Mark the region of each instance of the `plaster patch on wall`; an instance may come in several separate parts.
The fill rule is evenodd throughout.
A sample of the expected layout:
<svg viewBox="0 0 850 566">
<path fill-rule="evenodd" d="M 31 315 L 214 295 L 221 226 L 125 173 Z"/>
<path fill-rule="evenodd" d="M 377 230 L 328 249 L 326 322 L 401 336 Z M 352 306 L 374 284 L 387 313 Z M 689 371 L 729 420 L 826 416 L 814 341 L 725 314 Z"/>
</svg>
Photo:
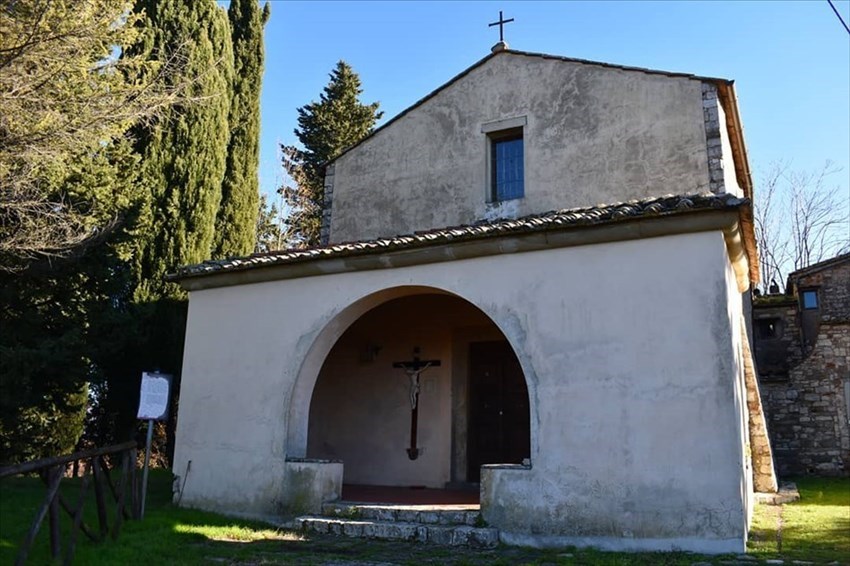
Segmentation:
<svg viewBox="0 0 850 566">
<path fill-rule="evenodd" d="M 521 199 L 514 199 L 505 201 L 496 201 L 487 203 L 483 220 L 490 222 L 502 219 L 516 219 L 520 214 L 519 212 Z"/>
</svg>

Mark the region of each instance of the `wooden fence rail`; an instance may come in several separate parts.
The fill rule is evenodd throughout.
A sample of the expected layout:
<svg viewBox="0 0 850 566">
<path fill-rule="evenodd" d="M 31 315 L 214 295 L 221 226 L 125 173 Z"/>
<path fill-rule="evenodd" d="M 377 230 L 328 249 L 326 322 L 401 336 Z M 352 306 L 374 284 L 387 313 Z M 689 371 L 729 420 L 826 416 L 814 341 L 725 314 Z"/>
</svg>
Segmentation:
<svg viewBox="0 0 850 566">
<path fill-rule="evenodd" d="M 0 468 L 0 479 L 19 474 L 38 473 L 47 488 L 46 498 L 38 510 L 30 529 L 21 545 L 15 564 L 20 565 L 24 564 L 38 532 L 46 515 L 49 523 L 51 556 L 55 559 L 59 558 L 61 553 L 60 520 L 60 508 L 68 514 L 72 521 L 63 563 L 70 564 L 73 559 L 78 532 L 82 531 L 84 535 L 94 542 L 99 542 L 111 535 L 113 540 L 117 538 L 124 520 L 132 518 L 138 519 L 140 506 L 136 467 L 137 445 L 134 440 L 122 444 L 83 451 L 64 456 L 41 459 Z M 80 491 L 74 506 L 70 505 L 60 492 L 59 487 L 69 463 L 87 462 L 86 470 L 81 481 Z M 90 485 L 94 490 L 97 510 L 98 528 L 94 529 L 83 521 L 83 508 Z M 121 474 L 117 488 L 113 481 L 107 456 L 111 461 L 120 458 Z M 106 488 L 116 503 L 116 511 L 111 529 L 108 523 Z"/>
</svg>

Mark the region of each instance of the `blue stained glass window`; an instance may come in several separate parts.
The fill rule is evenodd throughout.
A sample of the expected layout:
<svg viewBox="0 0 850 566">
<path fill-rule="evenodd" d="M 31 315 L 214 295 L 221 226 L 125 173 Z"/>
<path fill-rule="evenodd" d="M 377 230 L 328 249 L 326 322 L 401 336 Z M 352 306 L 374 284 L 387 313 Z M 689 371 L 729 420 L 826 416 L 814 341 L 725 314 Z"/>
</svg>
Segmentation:
<svg viewBox="0 0 850 566">
<path fill-rule="evenodd" d="M 493 190 L 495 200 L 500 201 L 520 198 L 524 196 L 523 140 L 521 136 L 512 139 L 494 140 L 492 148 L 492 168 Z"/>
</svg>

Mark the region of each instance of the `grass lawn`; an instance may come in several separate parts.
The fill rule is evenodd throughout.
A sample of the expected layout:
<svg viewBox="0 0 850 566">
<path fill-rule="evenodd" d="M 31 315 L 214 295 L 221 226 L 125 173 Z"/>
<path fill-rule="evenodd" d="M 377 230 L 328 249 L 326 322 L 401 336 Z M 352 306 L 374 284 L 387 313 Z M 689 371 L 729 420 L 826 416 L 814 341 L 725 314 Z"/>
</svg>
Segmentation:
<svg viewBox="0 0 850 566">
<path fill-rule="evenodd" d="M 751 555 L 767 559 L 784 558 L 789 560 L 828 562 L 836 560 L 843 564 L 850 564 L 850 480 L 833 478 L 801 478 L 796 481 L 801 497 L 801 501 L 781 506 L 759 506 L 755 514 L 748 546 Z"/>
<path fill-rule="evenodd" d="M 656 565 L 730 564 L 739 563 L 740 558 L 732 556 L 707 557 L 683 553 L 624 554 L 570 549 L 542 550 L 502 547 L 492 550 L 459 549 L 412 543 L 372 541 L 311 535 L 282 530 L 260 523 L 234 519 L 211 513 L 174 507 L 170 502 L 171 473 L 155 471 L 151 477 L 145 520 L 125 522 L 119 540 L 93 544 L 80 533 L 75 558 L 76 564 L 162 564 L 331 564 L 335 565 L 442 564 L 521 564 Z M 750 564 L 781 558 L 789 565 L 794 560 L 850 564 L 850 480 L 803 479 L 798 482 L 803 501 L 778 508 L 763 506 L 757 510 L 750 547 Z M 12 478 L 0 482 L 0 564 L 11 564 L 45 494 L 44 485 L 32 478 Z M 46 519 L 30 554 L 30 564 L 50 564 Z M 76 500 L 78 481 L 63 480 L 63 493 L 72 506 Z M 84 521 L 96 530 L 97 520 L 91 494 Z M 64 515 L 63 526 L 67 532 L 71 520 Z"/>
</svg>

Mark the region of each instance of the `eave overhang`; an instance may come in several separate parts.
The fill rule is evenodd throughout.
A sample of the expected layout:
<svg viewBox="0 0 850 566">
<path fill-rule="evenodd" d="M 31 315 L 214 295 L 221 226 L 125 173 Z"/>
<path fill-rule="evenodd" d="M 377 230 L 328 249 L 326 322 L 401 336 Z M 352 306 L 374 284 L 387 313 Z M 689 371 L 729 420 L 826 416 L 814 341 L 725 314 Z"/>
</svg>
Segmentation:
<svg viewBox="0 0 850 566">
<path fill-rule="evenodd" d="M 743 236 L 743 244 L 749 260 L 749 275 L 750 281 L 754 287 L 760 280 L 758 253 L 755 234 L 753 210 L 751 204 L 753 200 L 753 183 L 739 110 L 737 97 L 733 80 L 715 79 L 710 80 L 717 86 L 718 95 L 726 117 L 726 127 L 730 143 L 737 181 L 743 192 L 744 197 L 749 201 L 741 210 L 741 228 Z"/>
<path fill-rule="evenodd" d="M 728 252 L 742 292 L 749 287 L 749 266 L 741 214 L 748 201 L 729 195 L 691 195 L 666 197 L 579 209 L 570 209 L 516 219 L 434 230 L 406 236 L 340 244 L 301 250 L 289 250 L 187 266 L 166 278 L 191 291 L 220 287 L 377 269 L 387 269 L 505 254 L 716 230 L 723 232 Z"/>
</svg>

